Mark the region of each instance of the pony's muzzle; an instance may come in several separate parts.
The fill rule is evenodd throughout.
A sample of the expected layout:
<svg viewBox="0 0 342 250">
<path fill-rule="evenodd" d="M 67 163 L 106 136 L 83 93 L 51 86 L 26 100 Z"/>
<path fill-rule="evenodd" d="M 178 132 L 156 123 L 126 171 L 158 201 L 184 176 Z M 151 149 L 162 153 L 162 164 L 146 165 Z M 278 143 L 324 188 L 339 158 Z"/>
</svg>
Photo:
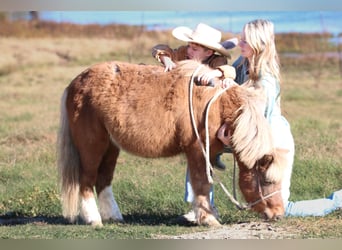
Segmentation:
<svg viewBox="0 0 342 250">
<path fill-rule="evenodd" d="M 264 219 L 268 221 L 276 221 L 281 220 L 284 216 L 284 212 L 278 211 L 275 212 L 269 208 L 266 208 L 263 215 L 264 215 Z M 284 209 L 280 209 L 278 210 L 282 210 Z"/>
</svg>

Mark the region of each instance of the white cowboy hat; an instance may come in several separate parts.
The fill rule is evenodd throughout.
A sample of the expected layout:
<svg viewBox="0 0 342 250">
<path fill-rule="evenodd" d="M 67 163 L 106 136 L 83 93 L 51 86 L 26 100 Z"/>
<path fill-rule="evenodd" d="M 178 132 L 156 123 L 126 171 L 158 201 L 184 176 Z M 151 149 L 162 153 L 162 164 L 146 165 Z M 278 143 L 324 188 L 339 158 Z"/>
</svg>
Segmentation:
<svg viewBox="0 0 342 250">
<path fill-rule="evenodd" d="M 201 23 L 197 25 L 196 30 L 191 30 L 190 28 L 182 26 L 176 28 L 172 31 L 172 35 L 176 38 L 183 41 L 196 43 L 213 50 L 225 56 L 231 57 L 228 49 L 234 48 L 237 44 L 237 38 L 232 39 L 224 41 L 226 47 L 220 43 L 222 35 L 220 31 L 205 24 Z M 230 43 L 227 41 L 231 41 Z"/>
</svg>

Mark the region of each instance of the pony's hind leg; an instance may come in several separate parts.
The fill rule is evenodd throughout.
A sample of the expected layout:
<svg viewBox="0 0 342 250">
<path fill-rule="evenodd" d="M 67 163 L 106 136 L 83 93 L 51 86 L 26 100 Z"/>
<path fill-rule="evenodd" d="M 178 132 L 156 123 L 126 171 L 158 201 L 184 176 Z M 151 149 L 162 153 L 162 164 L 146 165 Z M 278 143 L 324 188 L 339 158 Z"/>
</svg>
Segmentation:
<svg viewBox="0 0 342 250">
<path fill-rule="evenodd" d="M 80 215 L 84 222 L 91 225 L 96 226 L 102 226 L 102 222 L 100 214 L 96 204 L 96 201 L 94 192 L 94 188 L 96 184 L 98 176 L 98 170 L 100 167 L 103 158 L 108 148 L 109 143 L 110 145 L 109 139 L 99 133 L 95 138 L 98 138 L 95 140 L 90 140 L 85 136 L 79 136 L 78 139 L 79 151 L 81 163 L 80 178 L 80 200 L 81 205 L 80 210 Z"/>
<path fill-rule="evenodd" d="M 114 197 L 111 184 L 113 177 L 117 159 L 120 151 L 116 146 L 110 144 L 106 153 L 103 158 L 99 169 L 98 170 L 96 186 L 96 191 L 98 195 L 98 201 L 100 213 L 102 221 L 108 221 L 123 222 L 124 220 L 119 208 Z"/>
<path fill-rule="evenodd" d="M 94 188 L 96 181 L 96 168 L 95 171 L 89 168 L 85 168 L 86 164 L 82 164 L 83 168 L 81 171 L 80 182 L 80 215 L 83 220 L 86 224 L 90 224 L 94 226 L 102 226 L 102 222 L 100 214 L 97 207 L 94 192 Z M 85 162 L 87 162 L 87 157 L 85 157 Z M 92 165 L 96 167 L 96 164 Z"/>
<path fill-rule="evenodd" d="M 95 197 L 93 192 L 87 191 L 85 196 L 85 192 L 81 192 L 81 202 L 80 215 L 83 220 L 86 224 L 90 224 L 93 226 L 102 226 L 101 216 L 100 215 L 97 208 Z"/>
</svg>

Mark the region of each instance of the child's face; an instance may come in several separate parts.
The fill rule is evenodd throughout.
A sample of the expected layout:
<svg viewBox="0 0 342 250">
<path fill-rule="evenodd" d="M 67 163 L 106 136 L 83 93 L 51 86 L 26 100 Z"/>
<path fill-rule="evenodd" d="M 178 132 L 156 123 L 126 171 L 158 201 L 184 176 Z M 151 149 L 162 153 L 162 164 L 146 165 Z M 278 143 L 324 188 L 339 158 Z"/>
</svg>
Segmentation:
<svg viewBox="0 0 342 250">
<path fill-rule="evenodd" d="M 206 60 L 209 57 L 214 53 L 214 51 L 210 49 L 204 47 L 195 43 L 191 43 L 191 41 L 188 45 L 187 53 L 188 59 L 190 59 L 202 61 Z"/>
</svg>

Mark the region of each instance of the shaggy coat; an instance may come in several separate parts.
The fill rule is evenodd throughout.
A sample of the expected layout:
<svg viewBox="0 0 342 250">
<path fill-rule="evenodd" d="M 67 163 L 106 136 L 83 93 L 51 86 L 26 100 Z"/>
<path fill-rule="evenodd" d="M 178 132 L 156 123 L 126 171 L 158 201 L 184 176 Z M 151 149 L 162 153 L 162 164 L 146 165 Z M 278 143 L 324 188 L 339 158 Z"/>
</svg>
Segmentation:
<svg viewBox="0 0 342 250">
<path fill-rule="evenodd" d="M 201 147 L 205 142 L 205 115 L 207 104 L 216 93 L 221 90 L 219 86 L 215 87 L 190 86 L 191 76 L 200 64 L 193 61 L 186 61 L 179 64 L 175 70 L 166 73 L 161 66 L 139 65 L 122 62 L 106 62 L 95 65 L 87 69 L 75 78 L 65 90 L 61 105 L 61 123 L 58 141 L 58 158 L 62 191 L 63 215 L 73 221 L 79 212 L 86 222 L 95 225 L 101 224 L 103 220 L 123 220 L 112 193 L 111 183 L 119 151 L 123 150 L 138 156 L 152 158 L 173 156 L 181 153 L 185 154 L 190 172 L 190 178 L 195 195 L 194 207 L 199 224 L 218 225 L 219 223 L 213 215 L 209 202 L 210 185 L 206 171 L 206 162 Z M 263 115 L 263 109 L 258 92 L 238 85 L 227 90 L 212 103 L 209 112 L 208 126 L 210 151 L 208 156 L 213 164 L 216 154 L 223 150 L 223 145 L 215 136 L 221 125 L 226 124 L 232 135 L 232 145 L 240 167 L 240 187 L 248 203 L 256 200 L 269 191 L 264 188 L 276 189 L 280 187 L 282 172 L 281 164 L 276 165 L 277 153 L 273 146 L 269 126 Z M 270 217 L 282 215 L 283 209 L 280 195 L 274 195 L 266 201 L 264 200 L 255 206 L 255 210 L 264 213 L 266 209 L 271 209 Z M 202 144 L 196 137 L 190 114 L 192 108 Z M 99 201 L 99 212 L 94 201 L 93 187 L 95 186 Z M 269 168 L 273 170 L 266 183 L 266 172 Z M 204 66 L 200 72 L 210 70 Z M 193 103 L 191 108 L 189 104 L 190 97 Z M 79 198 L 81 198 L 81 206 L 79 209 Z"/>
</svg>

